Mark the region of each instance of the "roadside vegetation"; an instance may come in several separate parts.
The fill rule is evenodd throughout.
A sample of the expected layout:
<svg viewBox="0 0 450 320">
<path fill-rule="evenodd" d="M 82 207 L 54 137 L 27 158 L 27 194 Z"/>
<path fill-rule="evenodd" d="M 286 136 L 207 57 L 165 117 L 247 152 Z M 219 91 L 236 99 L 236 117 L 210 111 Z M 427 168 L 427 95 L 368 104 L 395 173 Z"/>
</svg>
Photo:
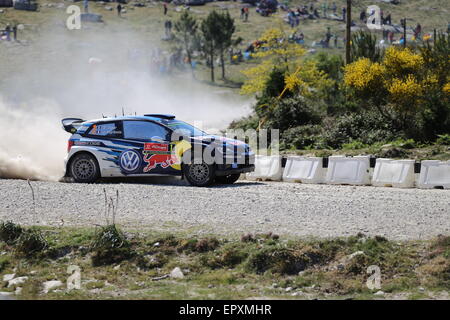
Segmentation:
<svg viewBox="0 0 450 320">
<path fill-rule="evenodd" d="M 263 50 L 265 56 L 273 50 L 276 59 L 262 57 L 260 64 L 246 71 L 248 78 L 243 86 L 244 93 L 257 93 L 252 115 L 231 123 L 230 127 L 234 129 L 280 129 L 281 149 L 286 151 L 311 150 L 347 150 L 371 151 L 383 155 L 382 149 L 388 144 L 398 149 L 385 153 L 387 157 L 401 158 L 411 154 L 404 149 L 425 149 L 426 157 L 446 159 L 449 153 L 448 142 L 450 135 L 450 66 L 448 58 L 450 51 L 450 35 L 439 34 L 433 45 L 426 43 L 405 48 L 393 47 L 381 50 L 373 45 L 373 36 L 364 32 L 353 33 L 352 63 L 345 65 L 342 56 L 323 53 L 310 57 L 283 54 L 288 49 L 269 46 Z M 280 30 L 275 29 L 267 32 L 260 40 L 269 44 L 282 36 Z M 254 71 L 265 68 L 261 74 Z"/>
<path fill-rule="evenodd" d="M 287 239 L 275 234 L 245 234 L 239 239 L 220 239 L 212 235 L 202 237 L 151 232 L 123 232 L 115 225 L 93 228 L 70 228 L 22 227 L 11 222 L 5 222 L 0 225 L 0 281 L 0 291 L 13 294 L 20 299 L 128 298 L 161 299 L 238 299 L 254 297 L 264 297 L 289 299 L 338 298 L 366 299 L 371 298 L 400 298 L 409 299 L 441 297 L 450 290 L 450 238 L 442 236 L 430 241 L 393 242 L 381 236 L 369 237 L 362 234 L 345 238 L 325 239 Z M 80 267 L 81 289 L 67 290 L 66 282 L 70 275 L 67 268 L 74 265 Z M 377 265 L 381 271 L 381 288 L 369 289 L 366 284 L 368 278 L 367 267 Z M 23 282 L 10 282 L 12 273 L 14 279 L 25 277 Z M 59 283 L 53 288 L 47 284 Z"/>
</svg>

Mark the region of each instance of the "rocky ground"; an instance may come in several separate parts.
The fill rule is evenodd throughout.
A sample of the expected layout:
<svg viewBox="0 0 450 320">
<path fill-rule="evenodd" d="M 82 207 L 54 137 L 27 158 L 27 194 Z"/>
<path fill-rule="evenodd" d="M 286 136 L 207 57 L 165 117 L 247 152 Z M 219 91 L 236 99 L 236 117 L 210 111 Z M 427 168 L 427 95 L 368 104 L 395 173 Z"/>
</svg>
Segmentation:
<svg viewBox="0 0 450 320">
<path fill-rule="evenodd" d="M 440 234 L 450 234 L 450 190 L 429 190 L 300 184 L 273 182 L 256 182 L 242 181 L 230 186 L 216 186 L 209 188 L 198 188 L 185 185 L 181 180 L 159 180 L 128 183 L 121 181 L 111 181 L 95 184 L 83 184 L 52 182 L 31 182 L 35 198 L 33 202 L 31 187 L 24 180 L 0 180 L 0 220 L 9 220 L 26 225 L 75 226 L 105 225 L 105 190 L 109 198 L 115 198 L 118 189 L 119 195 L 116 223 L 126 229 L 152 228 L 168 231 L 191 231 L 198 234 L 207 233 L 227 235 L 237 235 L 247 232 L 274 232 L 285 236 L 316 237 L 329 237 L 354 235 L 360 232 L 369 235 L 381 235 L 393 240 L 414 240 L 429 239 Z"/>
</svg>

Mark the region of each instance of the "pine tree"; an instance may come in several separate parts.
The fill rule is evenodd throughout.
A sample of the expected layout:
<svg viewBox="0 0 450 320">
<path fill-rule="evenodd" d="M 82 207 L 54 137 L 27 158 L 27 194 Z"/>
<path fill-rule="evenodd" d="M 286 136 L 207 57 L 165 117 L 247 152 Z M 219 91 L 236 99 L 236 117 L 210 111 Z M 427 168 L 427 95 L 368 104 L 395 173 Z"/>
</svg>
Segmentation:
<svg viewBox="0 0 450 320">
<path fill-rule="evenodd" d="M 214 68 L 214 61 L 215 55 L 217 51 L 218 45 L 218 40 L 221 36 L 222 31 L 221 17 L 216 11 L 212 11 L 202 23 L 201 28 L 204 43 L 202 48 L 205 55 L 211 71 L 211 81 L 213 82 L 215 81 Z"/>
<path fill-rule="evenodd" d="M 198 27 L 196 19 L 187 11 L 184 11 L 180 17 L 180 20 L 176 21 L 174 25 L 177 36 L 182 43 L 187 55 L 188 61 L 190 65 L 193 77 L 195 77 L 194 70 L 192 63 L 192 54 L 195 48 L 196 42 L 197 31 Z"/>
</svg>

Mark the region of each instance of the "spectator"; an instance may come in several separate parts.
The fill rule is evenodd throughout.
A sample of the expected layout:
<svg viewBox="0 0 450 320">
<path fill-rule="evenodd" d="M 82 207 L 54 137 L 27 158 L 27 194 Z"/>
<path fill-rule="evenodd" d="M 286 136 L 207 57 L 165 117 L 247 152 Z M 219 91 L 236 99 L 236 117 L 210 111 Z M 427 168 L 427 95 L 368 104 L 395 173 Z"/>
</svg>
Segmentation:
<svg viewBox="0 0 450 320">
<path fill-rule="evenodd" d="M 85 13 L 88 13 L 89 11 L 88 4 L 88 0 L 84 0 L 84 9 Z"/>
<path fill-rule="evenodd" d="M 245 9 L 243 6 L 241 9 L 241 14 L 240 17 L 242 21 L 244 18 L 245 13 Z"/>
<path fill-rule="evenodd" d="M 121 15 L 122 7 L 120 3 L 117 5 L 117 10 L 119 18 Z"/>
<path fill-rule="evenodd" d="M 327 31 L 325 37 L 325 47 L 327 48 L 329 47 L 329 43 L 331 39 L 332 35 L 330 29 L 330 27 L 327 27 Z"/>
<path fill-rule="evenodd" d="M 170 20 L 166 20 L 164 26 L 165 24 L 165 32 L 166 38 L 170 38 L 171 37 L 171 33 L 172 23 Z"/>
<path fill-rule="evenodd" d="M 249 9 L 250 8 L 246 7 L 244 9 L 244 21 L 246 22 L 248 21 L 249 13 Z"/>
<path fill-rule="evenodd" d="M 11 39 L 10 37 L 11 29 L 11 28 L 9 24 L 8 23 L 5 29 L 6 39 L 8 41 L 12 40 Z"/>
<path fill-rule="evenodd" d="M 389 42 L 392 44 L 394 40 L 394 33 L 391 31 L 390 30 L 388 34 Z"/>
<path fill-rule="evenodd" d="M 17 41 L 17 25 L 14 25 L 13 30 L 13 37 L 14 41 Z"/>
<path fill-rule="evenodd" d="M 414 35 L 417 40 L 420 36 L 422 29 L 420 24 L 419 22 L 414 30 Z"/>
<path fill-rule="evenodd" d="M 327 2 L 323 2 L 325 3 L 322 3 L 322 9 L 323 17 L 326 18 L 327 16 L 327 6 L 328 8 Z"/>
<path fill-rule="evenodd" d="M 365 23 L 366 21 L 366 11 L 364 10 L 362 10 L 360 14 L 360 21 L 361 21 Z"/>
<path fill-rule="evenodd" d="M 391 15 L 389 12 L 386 17 L 387 18 L 385 18 L 383 23 L 386 24 L 390 25 L 392 24 Z"/>
<path fill-rule="evenodd" d="M 346 11 L 347 11 L 345 7 L 343 7 L 342 10 L 342 18 L 344 22 L 346 19 Z"/>
<path fill-rule="evenodd" d="M 337 6 L 335 2 L 334 1 L 331 7 L 331 8 L 333 12 L 333 14 L 336 14 Z"/>
<path fill-rule="evenodd" d="M 167 15 L 168 7 L 166 2 L 164 2 L 163 5 L 163 14 L 166 15 Z"/>
<path fill-rule="evenodd" d="M 317 9 L 314 9 L 314 14 L 313 14 L 315 18 L 320 18 L 320 16 Z"/>
</svg>

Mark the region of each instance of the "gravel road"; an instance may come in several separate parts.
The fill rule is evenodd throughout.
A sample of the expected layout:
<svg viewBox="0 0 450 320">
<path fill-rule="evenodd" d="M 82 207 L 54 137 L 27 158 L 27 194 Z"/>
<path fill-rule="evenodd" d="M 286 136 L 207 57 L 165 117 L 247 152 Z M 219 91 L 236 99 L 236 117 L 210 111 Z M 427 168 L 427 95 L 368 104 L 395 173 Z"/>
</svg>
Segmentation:
<svg viewBox="0 0 450 320">
<path fill-rule="evenodd" d="M 31 182 L 36 196 L 34 207 L 30 188 L 25 180 L 0 180 L 0 220 L 11 220 L 23 224 L 85 226 L 104 223 L 105 203 L 103 189 L 106 188 L 108 195 L 113 197 L 118 189 L 120 196 L 116 222 L 126 229 L 143 228 L 162 230 L 183 230 L 198 234 L 209 233 L 232 235 L 248 232 L 272 232 L 283 235 L 324 237 L 353 235 L 360 232 L 370 235 L 383 235 L 391 239 L 427 239 L 440 234 L 450 234 L 450 190 L 426 190 L 301 184 L 274 182 L 258 182 L 240 181 L 230 186 L 217 186 L 209 188 L 198 188 L 185 185 L 182 181 L 173 179 L 151 181 L 159 184 L 150 184 L 146 181 L 128 183 L 115 181 L 90 185 L 70 183 L 48 182 Z"/>
</svg>

